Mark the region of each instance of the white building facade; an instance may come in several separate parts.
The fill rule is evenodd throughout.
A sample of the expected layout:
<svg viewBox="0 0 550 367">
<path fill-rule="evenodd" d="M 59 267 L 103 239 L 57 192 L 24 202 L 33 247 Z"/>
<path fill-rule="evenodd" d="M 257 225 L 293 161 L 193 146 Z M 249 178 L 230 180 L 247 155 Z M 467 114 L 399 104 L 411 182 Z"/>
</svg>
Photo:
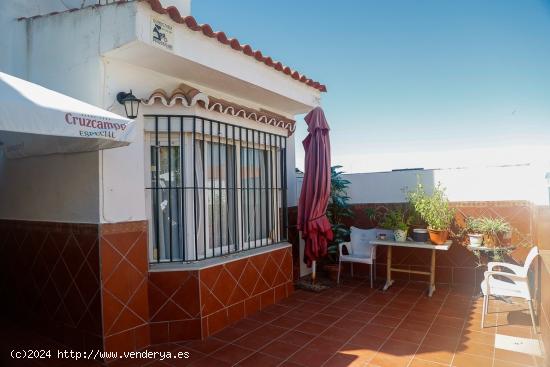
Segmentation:
<svg viewBox="0 0 550 367">
<path fill-rule="evenodd" d="M 28 238 L 37 235 L 39 252 L 26 255 L 40 259 L 30 264 L 29 273 L 47 272 L 49 283 L 38 285 L 32 275 L 27 281 L 35 283 L 31 297 L 38 305 L 30 311 L 77 335 L 76 347 L 98 346 L 105 350 L 136 350 L 158 342 L 203 338 L 236 321 L 230 310 L 243 307 L 242 316 L 268 305 L 292 291 L 292 257 L 286 234 L 288 223 L 286 208 L 297 204 L 294 163 L 294 117 L 319 105 L 324 86 L 206 25 L 199 25 L 190 15 L 191 4 L 189 0 L 112 2 L 108 1 L 10 0 L 0 4 L 1 45 L 0 70 L 124 116 L 124 108 L 117 100 L 117 93 L 130 91 L 142 101 L 136 120 L 138 131 L 135 142 L 126 147 L 94 152 L 0 160 L 0 218 L 5 246 L 25 247 L 25 241 L 8 240 L 14 228 Z M 245 273 L 250 266 L 259 280 L 245 290 L 238 276 L 226 287 L 243 288 L 244 294 L 205 311 L 206 293 L 218 299 L 214 285 L 200 281 L 203 270 L 223 272 L 231 262 Z M 199 307 L 175 302 L 182 314 L 167 316 L 159 297 L 170 298 L 181 288 L 163 289 L 171 276 L 180 281 L 191 278 L 187 299 L 200 299 Z M 87 311 L 68 319 L 58 317 L 59 309 L 78 303 L 63 284 L 72 283 Z M 75 260 L 68 257 L 71 247 L 77 247 L 92 275 L 87 281 L 80 279 L 82 268 L 70 270 Z M 56 289 L 56 309 L 42 310 L 48 287 Z M 58 248 L 49 262 L 37 265 L 49 251 L 49 246 Z M 4 282 L 12 282 L 19 270 L 5 273 Z M 83 295 L 90 282 L 98 289 L 93 295 Z M 257 257 L 275 265 L 249 265 Z M 81 234 L 89 235 L 93 243 L 85 246 Z"/>
</svg>

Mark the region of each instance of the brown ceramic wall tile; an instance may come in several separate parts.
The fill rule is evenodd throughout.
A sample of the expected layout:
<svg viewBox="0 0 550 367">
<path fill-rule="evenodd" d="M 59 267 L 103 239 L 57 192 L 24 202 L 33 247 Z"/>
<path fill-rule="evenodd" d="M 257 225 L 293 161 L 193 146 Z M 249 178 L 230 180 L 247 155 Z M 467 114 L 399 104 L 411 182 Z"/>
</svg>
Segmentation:
<svg viewBox="0 0 550 367">
<path fill-rule="evenodd" d="M 190 339 L 205 338 L 240 320 L 246 316 L 258 311 L 289 295 L 293 291 L 289 286 L 292 282 L 292 257 L 290 248 L 284 248 L 196 271 L 149 272 L 149 300 L 152 341 L 162 341 L 168 339 L 172 341 L 180 341 Z M 165 321 L 169 324 L 167 331 Z"/>
<path fill-rule="evenodd" d="M 3 302 L 4 314 L 17 314 L 19 319 L 31 323 L 40 332 L 74 349 L 81 350 L 92 348 L 102 350 L 101 304 L 100 300 L 98 226 L 91 224 L 58 223 L 0 220 L 0 265 L 3 269 L 0 284 L 0 296 L 5 300 L 12 300 L 12 302 Z"/>
<path fill-rule="evenodd" d="M 103 328 L 105 351 L 134 351 L 150 344 L 149 317 L 148 259 L 147 250 L 147 226 L 145 221 L 107 224 L 100 225 L 100 251 L 103 310 Z"/>
</svg>

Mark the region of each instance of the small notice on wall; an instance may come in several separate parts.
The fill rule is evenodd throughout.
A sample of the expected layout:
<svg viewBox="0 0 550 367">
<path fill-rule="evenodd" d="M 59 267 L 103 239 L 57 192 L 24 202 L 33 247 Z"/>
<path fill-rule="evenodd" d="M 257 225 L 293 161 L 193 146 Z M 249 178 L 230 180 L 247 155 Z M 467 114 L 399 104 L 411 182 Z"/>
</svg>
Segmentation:
<svg viewBox="0 0 550 367">
<path fill-rule="evenodd" d="M 159 46 L 168 50 L 172 51 L 173 47 L 173 26 L 166 23 L 156 18 L 152 18 L 151 26 L 152 42 L 155 45 Z"/>
</svg>

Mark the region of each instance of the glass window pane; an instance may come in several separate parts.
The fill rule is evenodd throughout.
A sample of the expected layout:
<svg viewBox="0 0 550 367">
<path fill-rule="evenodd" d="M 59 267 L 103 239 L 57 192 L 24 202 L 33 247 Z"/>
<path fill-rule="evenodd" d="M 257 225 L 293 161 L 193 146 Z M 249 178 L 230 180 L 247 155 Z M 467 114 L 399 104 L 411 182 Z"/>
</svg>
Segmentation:
<svg viewBox="0 0 550 367">
<path fill-rule="evenodd" d="M 180 151 L 179 146 L 171 146 L 173 147 L 162 146 L 158 148 L 153 146 L 151 149 L 151 164 L 153 215 L 153 237 L 157 245 L 154 249 L 154 257 L 160 261 L 175 260 L 182 260 L 183 256 L 182 251 L 183 232 L 181 200 L 181 192 L 179 188 L 181 179 Z"/>
</svg>

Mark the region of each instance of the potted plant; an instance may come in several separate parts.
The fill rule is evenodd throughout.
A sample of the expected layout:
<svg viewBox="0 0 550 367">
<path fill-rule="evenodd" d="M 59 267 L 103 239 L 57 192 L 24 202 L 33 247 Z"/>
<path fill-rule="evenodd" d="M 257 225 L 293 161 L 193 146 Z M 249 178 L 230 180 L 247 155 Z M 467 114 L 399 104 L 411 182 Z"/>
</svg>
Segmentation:
<svg viewBox="0 0 550 367">
<path fill-rule="evenodd" d="M 482 245 L 483 241 L 483 229 L 482 222 L 481 218 L 467 217 L 465 223 L 465 230 L 469 238 L 470 246 L 474 247 L 478 247 Z"/>
<path fill-rule="evenodd" d="M 509 224 L 501 218 L 497 218 L 481 217 L 479 220 L 480 231 L 483 233 L 484 242 L 487 247 L 502 247 L 507 245 L 511 236 L 511 228 Z"/>
<path fill-rule="evenodd" d="M 406 241 L 409 226 L 408 221 L 404 212 L 400 208 L 395 210 L 391 210 L 387 212 L 380 224 L 382 228 L 390 229 L 394 231 L 394 237 L 397 242 L 402 242 Z"/>
<path fill-rule="evenodd" d="M 428 232 L 426 224 L 422 219 L 419 213 L 415 210 L 413 205 L 409 201 L 409 216 L 408 220 L 410 228 L 409 231 L 413 241 L 418 242 L 424 242 L 428 241 Z"/>
<path fill-rule="evenodd" d="M 324 263 L 323 267 L 331 279 L 336 280 L 338 271 L 338 265 L 339 245 L 349 239 L 350 233 L 350 229 L 344 223 L 345 219 L 353 217 L 353 213 L 349 206 L 349 199 L 347 192 L 350 182 L 342 177 L 343 172 L 339 170 L 342 166 L 333 166 L 331 169 L 331 191 L 326 215 L 330 222 L 333 233 L 333 239 L 328 246 L 328 255 Z"/>
<path fill-rule="evenodd" d="M 437 245 L 443 244 L 447 241 L 450 227 L 454 217 L 454 211 L 451 207 L 448 199 L 445 194 L 445 189 L 439 183 L 435 186 L 431 195 L 426 193 L 422 184 L 418 183 L 416 190 L 408 192 L 409 200 L 414 209 L 428 225 L 428 230 L 430 241 Z"/>
</svg>

